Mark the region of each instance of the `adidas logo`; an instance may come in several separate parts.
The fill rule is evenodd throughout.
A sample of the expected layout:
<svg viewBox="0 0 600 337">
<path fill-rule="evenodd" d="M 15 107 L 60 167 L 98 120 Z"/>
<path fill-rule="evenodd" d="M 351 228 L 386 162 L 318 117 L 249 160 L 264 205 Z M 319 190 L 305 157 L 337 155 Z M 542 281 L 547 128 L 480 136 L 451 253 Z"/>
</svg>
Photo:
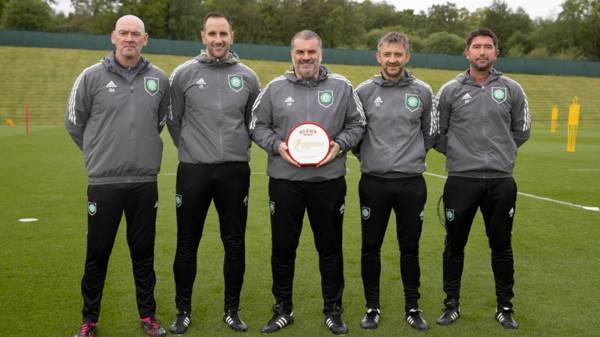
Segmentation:
<svg viewBox="0 0 600 337">
<path fill-rule="evenodd" d="M 462 96 L 462 98 L 464 101 L 464 103 L 469 103 L 472 98 L 472 96 L 468 93 L 466 93 L 466 94 Z"/>
<path fill-rule="evenodd" d="M 207 84 L 203 78 L 201 78 L 195 83 L 200 89 L 204 89 L 205 88 Z"/>
<path fill-rule="evenodd" d="M 291 96 L 288 96 L 284 101 L 284 102 L 287 106 L 291 106 L 295 101 L 294 100 Z"/>
<path fill-rule="evenodd" d="M 110 92 L 114 92 L 113 93 L 115 92 L 115 88 L 117 88 L 117 86 L 112 80 L 104 87 L 108 88 L 109 93 Z"/>
<path fill-rule="evenodd" d="M 374 101 L 374 103 L 376 107 L 380 107 L 383 102 L 383 101 L 379 95 Z"/>
</svg>

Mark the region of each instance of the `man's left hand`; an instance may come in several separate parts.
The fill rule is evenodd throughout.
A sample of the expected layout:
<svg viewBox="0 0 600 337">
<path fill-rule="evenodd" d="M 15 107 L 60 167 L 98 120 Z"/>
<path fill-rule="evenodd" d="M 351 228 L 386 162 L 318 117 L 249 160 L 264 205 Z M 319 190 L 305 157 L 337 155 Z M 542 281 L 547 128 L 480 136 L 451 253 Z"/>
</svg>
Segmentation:
<svg viewBox="0 0 600 337">
<path fill-rule="evenodd" d="M 331 140 L 330 145 L 330 150 L 326 157 L 321 162 L 316 165 L 316 167 L 319 167 L 325 165 L 329 162 L 336 158 L 340 152 L 340 145 L 337 143 Z"/>
</svg>

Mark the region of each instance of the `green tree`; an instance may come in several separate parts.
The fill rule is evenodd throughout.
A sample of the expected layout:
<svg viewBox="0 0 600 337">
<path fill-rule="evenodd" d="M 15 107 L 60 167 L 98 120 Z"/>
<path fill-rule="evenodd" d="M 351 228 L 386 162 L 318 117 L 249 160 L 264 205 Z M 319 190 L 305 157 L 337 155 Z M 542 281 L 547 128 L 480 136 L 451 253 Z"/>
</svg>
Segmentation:
<svg viewBox="0 0 600 337">
<path fill-rule="evenodd" d="M 424 40 L 423 45 L 423 51 L 431 53 L 448 54 L 453 54 L 457 55 L 463 53 L 465 46 L 464 38 L 455 34 L 444 32 L 437 32 L 430 35 Z"/>
<path fill-rule="evenodd" d="M 131 14 L 135 15 L 143 19 L 146 32 L 151 36 L 155 38 L 165 38 L 169 35 L 167 34 L 168 26 L 168 0 L 122 0 L 121 6 L 119 10 L 119 15 Z"/>
<path fill-rule="evenodd" d="M 461 36 L 465 35 L 469 29 L 468 25 L 469 21 L 468 20 L 470 14 L 466 7 L 459 8 L 453 3 L 448 2 L 441 5 L 433 5 L 428 10 L 428 14 L 427 27 L 428 33 L 441 32 L 445 32 L 455 34 Z"/>
<path fill-rule="evenodd" d="M 2 27 L 6 29 L 40 31 L 46 31 L 52 29 L 52 10 L 48 4 L 41 0 L 11 0 L 5 4 L 0 21 Z"/>
<path fill-rule="evenodd" d="M 167 25 L 168 27 L 168 37 L 172 39 L 187 40 L 193 40 L 198 39 L 202 27 L 202 21 L 205 11 L 205 10 L 201 1 L 179 0 L 169 0 Z"/>
<path fill-rule="evenodd" d="M 486 27 L 494 31 L 499 40 L 499 48 L 502 54 L 507 53 L 510 49 L 508 42 L 510 38 L 515 32 L 519 32 L 523 34 L 528 34 L 532 29 L 531 20 L 525 11 L 519 7 L 515 12 L 508 7 L 507 3 L 501 0 L 494 0 L 491 6 L 483 10 L 483 17 L 481 22 L 481 26 Z"/>
</svg>

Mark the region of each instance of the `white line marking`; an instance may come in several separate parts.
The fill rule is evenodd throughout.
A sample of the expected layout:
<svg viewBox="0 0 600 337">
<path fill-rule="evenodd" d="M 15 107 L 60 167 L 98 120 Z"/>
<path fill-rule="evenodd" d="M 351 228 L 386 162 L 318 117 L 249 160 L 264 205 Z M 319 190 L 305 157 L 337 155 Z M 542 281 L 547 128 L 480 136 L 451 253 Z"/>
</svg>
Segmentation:
<svg viewBox="0 0 600 337">
<path fill-rule="evenodd" d="M 567 171 L 582 172 L 596 172 L 600 171 L 600 169 L 592 168 L 588 169 L 570 169 Z"/>
<path fill-rule="evenodd" d="M 531 198 L 550 202 L 563 205 L 579 208 L 589 211 L 600 212 L 600 208 L 592 206 L 586 206 L 573 203 L 544 197 L 531 194 L 522 192 L 517 192 L 518 195 L 520 195 Z M 433 176 L 438 178 L 447 179 L 447 176 L 426 172 L 423 173 L 426 175 Z"/>
</svg>

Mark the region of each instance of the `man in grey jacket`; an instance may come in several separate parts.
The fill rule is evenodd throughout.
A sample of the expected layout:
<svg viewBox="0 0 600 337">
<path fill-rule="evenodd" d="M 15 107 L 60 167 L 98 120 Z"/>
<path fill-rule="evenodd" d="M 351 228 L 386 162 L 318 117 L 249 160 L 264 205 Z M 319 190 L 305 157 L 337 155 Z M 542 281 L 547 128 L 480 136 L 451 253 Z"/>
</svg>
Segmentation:
<svg viewBox="0 0 600 337">
<path fill-rule="evenodd" d="M 470 64 L 469 69 L 463 74 L 448 82 L 440 89 L 436 98 L 436 105 L 439 115 L 439 134 L 434 148 L 446 156 L 446 167 L 448 175 L 443 194 L 446 234 L 443 267 L 444 290 L 446 294 L 445 308 L 437 323 L 441 325 L 451 324 L 460 317 L 459 296 L 464 260 L 464 252 L 472 222 L 478 208 L 482 213 L 492 254 L 492 267 L 495 281 L 497 306 L 496 318 L 504 328 L 515 329 L 519 326 L 513 317 L 514 313 L 512 303 L 514 280 L 513 255 L 511 243 L 513 221 L 516 210 L 517 187 L 512 175 L 518 149 L 530 136 L 531 119 L 525 92 L 519 84 L 493 68 L 498 52 L 496 35 L 488 29 L 477 29 L 467 37 L 465 55 Z"/>
<path fill-rule="evenodd" d="M 250 176 L 249 162 L 251 141 L 248 130 L 253 102 L 260 92 L 259 80 L 253 70 L 239 62 L 239 58 L 230 48 L 233 41 L 233 33 L 229 17 L 219 11 L 206 14 L 201 33 L 202 41 L 206 48 L 201 54 L 177 67 L 171 75 L 171 110 L 167 124 L 172 138 L 178 149 L 180 163 L 177 172 L 176 201 L 177 227 L 177 249 L 173 267 L 176 289 L 175 301 L 178 313 L 170 329 L 174 334 L 183 334 L 191 322 L 193 284 L 196 276 L 197 252 L 209 206 L 213 199 L 219 216 L 221 238 L 225 247 L 224 270 L 225 287 L 223 320 L 227 326 L 236 331 L 247 331 L 247 326 L 238 315 L 240 296 L 245 268 L 245 232 L 248 208 L 248 196 Z"/>
<path fill-rule="evenodd" d="M 379 40 L 376 58 L 382 67 L 381 73 L 358 86 L 356 90 L 364 108 L 367 120 L 367 129 L 360 146 L 353 150 L 360 159 L 362 175 L 359 185 L 361 211 L 362 243 L 361 268 L 367 309 L 360 326 L 366 329 L 376 329 L 380 316 L 379 285 L 381 268 L 380 253 L 391 211 L 395 211 L 397 238 L 400 250 L 400 268 L 404 289 L 406 321 L 414 328 L 427 331 L 428 326 L 422 315 L 418 305 L 420 280 L 419 245 L 427 194 L 425 181 L 422 174 L 425 170 L 425 154 L 433 145 L 437 131 L 437 117 L 432 106 L 432 91 L 429 85 L 417 79 L 404 68 L 410 59 L 409 42 L 403 33 L 389 32 Z"/>
<path fill-rule="evenodd" d="M 82 314 L 84 319 L 77 337 L 90 337 L 95 335 L 108 262 L 123 212 L 127 223 L 127 239 L 131 254 L 136 291 L 137 304 L 143 331 L 150 336 L 164 336 L 166 332 L 155 318 L 156 305 L 153 293 L 156 279 L 153 267 L 154 257 L 155 226 L 158 202 L 157 179 L 162 157 L 162 143 L 159 134 L 164 125 L 169 105 L 169 86 L 166 74 L 141 56 L 141 51 L 148 41 L 143 22 L 135 16 L 125 15 L 117 21 L 111 39 L 116 49 L 100 62 L 87 68 L 77 77 L 70 95 L 65 120 L 66 128 L 76 144 L 83 152 L 89 181 L 88 190 L 88 207 L 87 251 L 84 275 L 80 286 L 84 302 Z"/>
<path fill-rule="evenodd" d="M 325 325 L 335 334 L 345 334 L 348 330 L 341 317 L 342 309 L 342 294 L 344 285 L 342 247 L 342 232 L 345 192 L 346 152 L 359 142 L 364 132 L 365 119 L 362 107 L 349 81 L 342 76 L 333 73 L 321 65 L 322 54 L 321 39 L 315 32 L 306 30 L 295 34 L 291 42 L 292 70 L 272 80 L 259 96 L 254 104 L 251 131 L 253 140 L 268 153 L 269 192 L 272 236 L 272 256 L 273 292 L 276 302 L 273 308 L 274 316 L 260 331 L 267 333 L 276 331 L 292 323 L 294 318 L 292 296 L 295 256 L 301 232 L 304 212 L 307 211 L 319 256 L 319 263 L 324 304 Z M 293 127 L 306 122 L 317 123 L 327 131 L 331 139 L 329 151 L 321 162 L 315 166 L 302 166 L 289 154 L 286 139 Z"/>
</svg>

